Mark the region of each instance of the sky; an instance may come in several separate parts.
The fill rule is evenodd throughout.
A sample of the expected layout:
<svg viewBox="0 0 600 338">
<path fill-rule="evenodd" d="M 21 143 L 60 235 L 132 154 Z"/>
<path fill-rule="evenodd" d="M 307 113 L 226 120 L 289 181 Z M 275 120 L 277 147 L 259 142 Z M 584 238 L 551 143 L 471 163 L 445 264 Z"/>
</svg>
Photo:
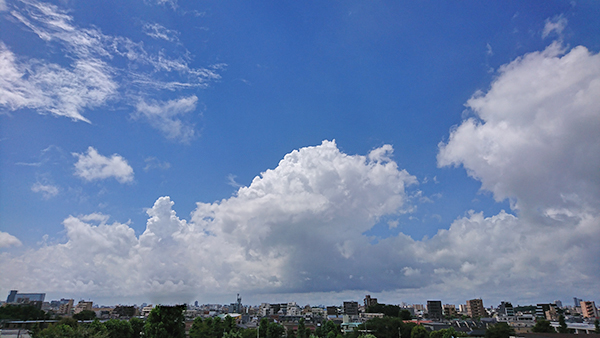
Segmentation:
<svg viewBox="0 0 600 338">
<path fill-rule="evenodd" d="M 347 299 L 361 302 L 366 293 L 387 304 L 422 303 L 435 298 L 451 304 L 464 304 L 467 299 L 482 298 L 486 307 L 507 300 L 519 305 L 579 298 L 600 302 L 600 3 L 593 1 L 218 1 L 186 2 L 181 0 L 83 1 L 0 0 L 0 296 L 12 290 L 47 293 L 47 299 L 89 299 L 102 304 L 176 303 L 180 302 L 231 303 L 239 292 L 245 304 L 295 301 L 301 304 L 339 304 Z"/>
</svg>

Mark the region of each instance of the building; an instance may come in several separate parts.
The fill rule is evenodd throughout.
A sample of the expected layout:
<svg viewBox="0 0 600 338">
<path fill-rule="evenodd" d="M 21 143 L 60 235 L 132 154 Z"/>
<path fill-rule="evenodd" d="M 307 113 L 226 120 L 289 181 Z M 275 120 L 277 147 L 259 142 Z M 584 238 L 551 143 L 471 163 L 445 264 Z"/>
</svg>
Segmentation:
<svg viewBox="0 0 600 338">
<path fill-rule="evenodd" d="M 87 302 L 83 300 L 82 300 L 78 302 L 74 309 L 74 315 L 86 310 L 91 311 L 92 311 L 93 303 L 92 301 Z"/>
<path fill-rule="evenodd" d="M 581 300 L 580 305 L 582 312 L 583 317 L 588 318 L 594 318 L 599 317 L 598 311 L 595 305 L 595 301 L 582 301 Z"/>
<path fill-rule="evenodd" d="M 45 298 L 45 293 L 18 293 L 18 290 L 11 290 L 8 295 L 6 303 L 9 304 L 25 304 L 34 306 L 41 309 Z"/>
<path fill-rule="evenodd" d="M 358 316 L 358 302 L 350 301 L 348 302 L 343 302 L 343 310 L 345 315 L 352 316 Z"/>
<path fill-rule="evenodd" d="M 551 321 L 555 321 L 558 320 L 558 313 L 556 304 L 552 303 L 545 303 L 541 304 L 537 304 L 536 309 L 535 316 L 538 318 L 543 318 Z"/>
<path fill-rule="evenodd" d="M 453 317 L 458 317 L 458 314 L 455 305 L 451 304 L 444 304 L 443 307 L 443 312 L 444 316 L 450 317 L 455 318 Z"/>
<path fill-rule="evenodd" d="M 466 304 L 467 315 L 472 318 L 483 318 L 488 317 L 487 311 L 484 308 L 482 299 L 471 299 L 473 300 L 468 300 Z"/>
<path fill-rule="evenodd" d="M 443 313 L 442 302 L 437 300 L 428 300 L 427 303 L 427 310 L 429 317 L 429 319 L 436 320 L 442 320 L 443 318 Z"/>
<path fill-rule="evenodd" d="M 574 306 L 575 308 L 580 307 L 580 304 L 583 300 L 576 297 L 573 298 L 574 302 Z"/>
<path fill-rule="evenodd" d="M 71 314 L 73 307 L 74 300 L 72 299 L 61 299 L 60 304 L 58 310 L 58 314 L 61 314 L 66 315 Z"/>
<path fill-rule="evenodd" d="M 370 295 L 366 295 L 364 300 L 364 304 L 365 308 L 367 308 L 369 307 L 377 304 L 377 298 L 371 298 L 371 296 Z"/>
<path fill-rule="evenodd" d="M 231 303 L 228 310 L 229 310 L 229 313 L 236 313 L 240 314 L 243 312 L 242 299 L 238 293 L 237 296 L 236 303 Z"/>
<path fill-rule="evenodd" d="M 563 308 L 563 305 L 561 301 L 559 300 L 555 300 L 554 303 L 559 309 Z"/>
<path fill-rule="evenodd" d="M 501 301 L 501 303 L 498 307 L 497 311 L 498 315 L 507 316 L 513 316 L 515 315 L 514 310 L 512 303 L 503 301 Z"/>
</svg>

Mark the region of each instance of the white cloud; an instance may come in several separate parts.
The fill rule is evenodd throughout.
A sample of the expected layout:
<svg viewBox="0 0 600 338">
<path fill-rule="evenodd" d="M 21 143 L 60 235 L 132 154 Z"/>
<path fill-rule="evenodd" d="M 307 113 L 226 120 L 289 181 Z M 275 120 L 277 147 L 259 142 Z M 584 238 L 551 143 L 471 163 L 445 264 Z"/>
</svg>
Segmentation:
<svg viewBox="0 0 600 338">
<path fill-rule="evenodd" d="M 121 183 L 124 183 L 133 181 L 134 173 L 132 168 L 123 157 L 117 154 L 113 154 L 110 158 L 101 155 L 92 147 L 88 147 L 87 154 L 72 153 L 79 159 L 75 164 L 75 175 L 89 181 L 105 179 L 113 177 Z"/>
<path fill-rule="evenodd" d="M 7 6 L 5 0 L 0 0 L 0 11 L 5 11 L 7 10 Z"/>
<path fill-rule="evenodd" d="M 470 175 L 482 182 L 482 189 L 491 191 L 497 200 L 509 199 L 518 217 L 504 213 L 486 218 L 480 213 L 456 220 L 450 229 L 441 231 L 427 243 L 422 243 L 423 253 L 429 253 L 429 262 L 444 268 L 447 273 L 439 283 L 449 290 L 466 293 L 468 288 L 480 289 L 488 295 L 498 294 L 504 290 L 549 299 L 555 294 L 565 294 L 566 290 L 588 291 L 598 289 L 598 258 L 600 249 L 596 242 L 600 235 L 600 132 L 600 55 L 591 53 L 582 45 L 565 52 L 560 44 L 554 43 L 543 51 L 528 54 L 500 68 L 499 74 L 487 92 L 476 93 L 466 104 L 475 115 L 451 130 L 449 142 L 440 144 L 438 162 L 439 166 L 462 165 Z"/>
<path fill-rule="evenodd" d="M 13 236 L 8 233 L 0 231 L 0 249 L 12 246 L 21 246 L 22 244 L 19 239 L 18 239 L 14 236 Z M 5 270 L 3 271 L 7 271 L 9 270 Z"/>
<path fill-rule="evenodd" d="M 145 159 L 146 166 L 144 167 L 144 171 L 148 172 L 150 170 L 157 169 L 164 170 L 168 170 L 171 166 L 170 162 L 165 162 L 161 161 L 155 157 L 149 157 Z"/>
<path fill-rule="evenodd" d="M 136 109 L 137 113 L 133 115 L 135 119 L 142 117 L 154 128 L 159 130 L 166 138 L 176 140 L 185 143 L 189 143 L 196 135 L 193 124 L 185 121 L 180 118 L 181 116 L 194 111 L 197 104 L 197 96 L 191 96 L 176 100 L 172 100 L 165 102 L 161 102 L 153 101 L 149 103 L 141 101 L 137 104 Z"/>
<path fill-rule="evenodd" d="M 16 272 L 9 277 L 0 274 L 0 285 L 12 285 L 16 288 L 38 289 L 107 298 L 138 297 L 153 301 L 188 301 L 198 296 L 205 298 L 237 292 L 248 294 L 297 295 L 313 293 L 329 298 L 334 294 L 347 295 L 352 292 L 393 295 L 397 297 L 438 297 L 451 294 L 456 301 L 478 296 L 500 300 L 512 295 L 529 302 L 577 293 L 589 298 L 598 287 L 597 258 L 600 252 L 596 242 L 600 235 L 600 216 L 595 209 L 546 207 L 543 216 L 526 218 L 503 212 L 489 218 L 475 211 L 454 221 L 448 230 L 441 230 L 432 238 L 419 241 L 402 234 L 373 242 L 364 234 L 384 218 L 410 211 L 410 195 L 405 188 L 417 183 L 417 179 L 398 167 L 389 157 L 393 150 L 388 144 L 372 151 L 369 156 L 349 155 L 340 152 L 335 143 L 324 141 L 321 145 L 299 149 L 287 154 L 274 169 L 265 171 L 248 186 L 240 187 L 233 197 L 212 203 L 198 203 L 189 221 L 178 218 L 170 197 L 160 197 L 147 212 L 149 217 L 145 232 L 137 238 L 132 227 L 117 222 L 109 224 L 107 215 L 97 214 L 67 218 L 64 222 L 67 238 L 64 244 L 47 245 L 20 255 L 0 254 L 0 269 Z M 544 169 L 546 163 L 533 157 L 529 165 Z M 455 136 L 441 150 L 457 146 Z M 516 204 L 521 206 L 520 195 L 515 192 Z M 523 181 L 529 179 L 530 172 L 524 172 Z M 92 147 L 84 157 L 96 151 Z M 397 226 L 393 220 L 388 225 Z"/>
<path fill-rule="evenodd" d="M 250 186 L 240 188 L 234 197 L 214 203 L 199 203 L 189 223 L 178 218 L 172 209 L 173 203 L 168 197 L 159 198 L 148 212 L 149 218 L 145 232 L 137 239 L 129 226 L 117 223 L 108 226 L 106 216 L 98 214 L 67 218 L 64 222 L 68 240 L 65 244 L 51 245 L 14 257 L 0 256 L 0 268 L 7 269 L 27 262 L 26 267 L 10 277 L 12 285 L 51 290 L 69 290 L 74 293 L 92 292 L 99 295 L 156 295 L 167 294 L 174 297 L 202 293 L 228 293 L 234 290 L 279 292 L 304 291 L 311 288 L 333 290 L 339 288 L 335 284 L 325 283 L 326 279 L 342 281 L 345 286 L 366 282 L 364 278 L 380 266 L 402 264 L 389 260 L 376 264 L 376 257 L 364 261 L 362 249 L 369 251 L 369 240 L 361 234 L 376 224 L 381 216 L 405 212 L 407 199 L 405 187 L 416 183 L 416 179 L 391 161 L 372 161 L 363 156 L 351 156 L 340 152 L 334 142 L 325 141 L 321 146 L 303 148 L 286 155 L 275 169 L 266 171 L 254 179 Z M 389 247 L 376 250 L 377 256 L 388 255 Z M 348 271 L 357 269 L 363 273 L 352 273 L 357 278 L 347 279 Z M 405 265 L 397 267 L 397 275 L 407 279 L 402 269 Z M 391 274 L 385 283 L 399 284 Z M 91 148 L 85 157 L 96 158 Z M 0 277 L 0 284 L 7 285 L 6 277 Z M 337 261 L 336 268 L 331 268 L 330 259 Z M 45 278 L 34 278 L 41 273 Z M 401 244 L 409 239 L 402 237 Z"/>
<path fill-rule="evenodd" d="M 471 176 L 482 182 L 482 188 L 493 192 L 497 200 L 511 199 L 516 209 L 528 213 L 549 208 L 579 208 L 600 210 L 600 182 L 597 174 L 600 170 L 600 110 L 600 55 L 590 53 L 585 47 L 579 46 L 564 54 L 561 46 L 554 42 L 545 51 L 528 54 L 502 67 L 496 79 L 487 93 L 477 93 L 466 104 L 476 115 L 452 130 L 448 142 L 440 145 L 438 160 L 439 166 L 452 165 L 463 165 Z"/>
<path fill-rule="evenodd" d="M 51 48 L 62 51 L 66 65 L 54 63 L 41 59 L 31 59 L 15 54 L 0 41 L 0 105 L 11 112 L 26 108 L 34 109 L 40 113 L 48 113 L 81 121 L 91 122 L 85 117 L 86 111 L 110 103 L 124 100 L 126 104 L 134 106 L 150 91 L 166 89 L 170 91 L 207 86 L 209 81 L 220 78 L 218 73 L 225 65 L 216 65 L 206 68 L 195 68 L 190 66 L 191 59 L 188 51 L 181 46 L 168 52 L 164 49 L 149 52 L 142 42 L 135 42 L 126 37 L 106 35 L 96 28 L 83 28 L 78 26 L 71 15 L 57 6 L 37 1 L 24 1 L 12 5 L 10 13 L 15 19 L 33 32 Z M 169 30 L 157 24 L 149 24 L 144 27 L 145 32 L 155 38 L 165 39 L 172 42 L 176 41 L 177 32 Z M 159 2 L 176 8 L 176 1 L 161 1 Z"/>
<path fill-rule="evenodd" d="M 568 22 L 566 18 L 561 14 L 556 16 L 551 19 L 546 19 L 545 25 L 542 34 L 542 38 L 544 38 L 548 37 L 551 33 L 555 32 L 559 37 L 562 37 L 562 33 L 565 28 L 566 27 Z"/>
<path fill-rule="evenodd" d="M 0 42 L 0 105 L 4 106 L 13 111 L 24 108 L 30 108 L 35 109 L 42 113 L 49 112 L 58 116 L 63 116 L 78 120 L 89 122 L 81 113 L 83 109 L 96 107 L 101 105 L 113 95 L 118 87 L 109 74 L 109 70 L 106 64 L 98 60 L 88 60 L 75 62 L 69 70 L 54 64 L 43 64 L 34 60 L 27 63 L 19 63 L 13 53 L 7 49 L 5 45 Z"/>
<path fill-rule="evenodd" d="M 178 37 L 176 37 L 180 34 L 176 31 L 167 29 L 167 28 L 157 23 L 148 23 L 143 26 L 144 33 L 151 37 L 156 39 L 160 39 L 168 41 L 178 41 Z"/>
<path fill-rule="evenodd" d="M 45 199 L 48 199 L 55 196 L 59 193 L 59 188 L 53 185 L 49 184 L 43 184 L 39 182 L 36 182 L 30 189 L 34 192 L 42 193 Z"/>
</svg>

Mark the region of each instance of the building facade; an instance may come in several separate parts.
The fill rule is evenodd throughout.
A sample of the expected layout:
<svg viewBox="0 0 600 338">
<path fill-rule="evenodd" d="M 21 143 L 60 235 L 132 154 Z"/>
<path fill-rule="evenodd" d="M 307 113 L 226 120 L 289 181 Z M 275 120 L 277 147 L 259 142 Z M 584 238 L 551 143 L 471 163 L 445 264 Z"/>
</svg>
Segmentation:
<svg viewBox="0 0 600 338">
<path fill-rule="evenodd" d="M 483 318 L 488 317 L 487 311 L 484 308 L 482 299 L 471 299 L 473 300 L 468 300 L 466 304 L 467 315 L 472 318 Z"/>
<path fill-rule="evenodd" d="M 442 302 L 437 300 L 428 300 L 427 303 L 427 311 L 430 319 L 435 320 L 439 320 L 443 319 L 443 313 Z"/>
</svg>

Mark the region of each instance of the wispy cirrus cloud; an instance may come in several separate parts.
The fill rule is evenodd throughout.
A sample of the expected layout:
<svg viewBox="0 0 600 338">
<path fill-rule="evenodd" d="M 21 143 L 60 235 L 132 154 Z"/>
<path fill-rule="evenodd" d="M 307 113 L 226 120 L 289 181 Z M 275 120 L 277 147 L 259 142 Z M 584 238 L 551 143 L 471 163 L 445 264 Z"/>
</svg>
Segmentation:
<svg viewBox="0 0 600 338">
<path fill-rule="evenodd" d="M 168 41 L 178 41 L 178 37 L 179 33 L 177 31 L 171 30 L 157 23 L 146 23 L 143 27 L 144 33 L 149 36 L 156 39 L 160 39 Z"/>
<path fill-rule="evenodd" d="M 133 181 L 134 175 L 133 169 L 121 155 L 113 154 L 110 158 L 99 154 L 95 148 L 89 147 L 86 153 L 73 153 L 74 156 L 78 158 L 78 160 L 75 164 L 75 175 L 80 177 L 87 181 L 101 180 L 109 178 L 114 178 L 121 183 L 125 183 Z"/>
<path fill-rule="evenodd" d="M 108 104 L 119 102 L 135 107 L 143 96 L 165 90 L 170 92 L 206 86 L 209 82 L 220 78 L 219 71 L 225 66 L 221 64 L 203 68 L 192 67 L 190 53 L 181 46 L 168 52 L 163 49 L 151 52 L 143 42 L 136 42 L 126 37 L 107 35 L 97 28 L 81 28 L 71 14 L 54 5 L 34 0 L 22 0 L 4 6 L 19 23 L 34 33 L 49 46 L 63 52 L 64 62 L 51 62 L 38 58 L 29 58 L 16 54 L 4 43 L 0 41 L 0 105 L 12 111 L 28 108 L 43 114 L 47 113 L 80 121 L 91 122 L 86 116 L 88 110 Z M 155 23 L 144 25 L 144 32 L 154 38 L 177 43 L 177 32 Z M 177 5 L 172 1 L 163 1 L 162 4 Z M 194 128 L 189 124 L 185 128 Z"/>
</svg>

